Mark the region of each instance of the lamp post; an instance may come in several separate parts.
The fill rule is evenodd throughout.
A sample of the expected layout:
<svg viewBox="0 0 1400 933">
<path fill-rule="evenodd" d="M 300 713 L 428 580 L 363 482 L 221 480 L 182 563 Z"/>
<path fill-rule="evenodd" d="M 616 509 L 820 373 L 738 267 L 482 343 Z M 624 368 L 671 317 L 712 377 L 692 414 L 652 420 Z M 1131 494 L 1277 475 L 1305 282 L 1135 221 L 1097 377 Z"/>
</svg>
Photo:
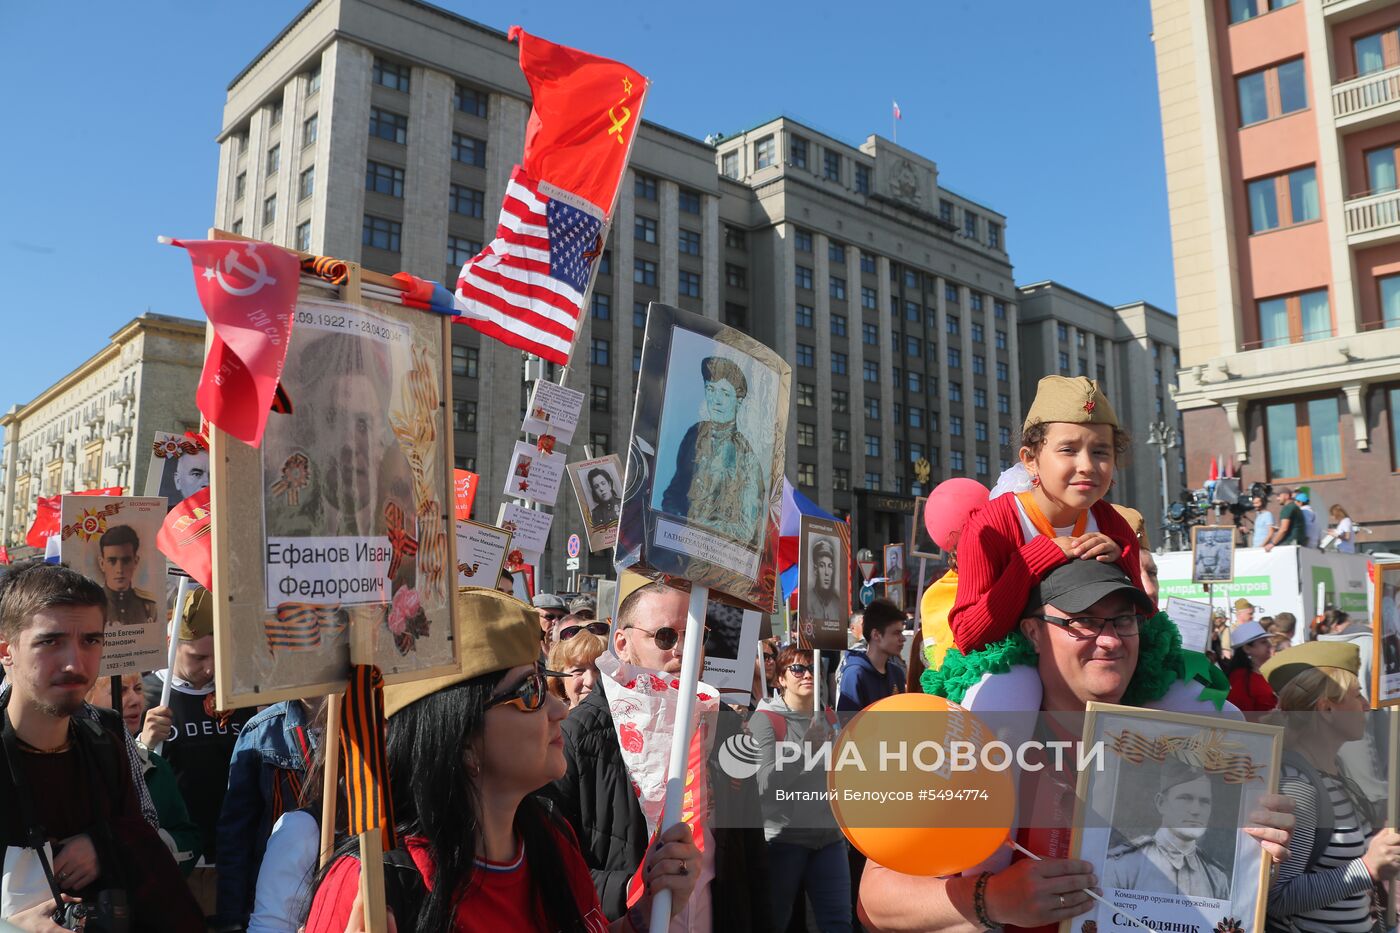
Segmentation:
<svg viewBox="0 0 1400 933">
<path fill-rule="evenodd" d="M 1163 421 L 1151 423 L 1146 444 L 1159 448 L 1160 476 L 1162 503 L 1161 520 L 1163 547 L 1166 548 L 1167 528 L 1169 524 L 1168 512 L 1170 505 L 1167 471 L 1168 450 L 1180 446 L 1176 428 Z"/>
</svg>

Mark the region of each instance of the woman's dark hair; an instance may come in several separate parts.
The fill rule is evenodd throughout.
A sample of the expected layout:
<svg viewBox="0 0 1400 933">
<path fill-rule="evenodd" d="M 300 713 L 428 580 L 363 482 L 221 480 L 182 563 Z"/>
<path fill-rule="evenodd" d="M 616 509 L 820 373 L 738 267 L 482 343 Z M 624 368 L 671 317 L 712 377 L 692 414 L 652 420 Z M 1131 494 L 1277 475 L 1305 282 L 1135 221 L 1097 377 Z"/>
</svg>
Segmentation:
<svg viewBox="0 0 1400 933">
<path fill-rule="evenodd" d="M 401 930 L 453 930 L 456 910 L 471 886 L 481 834 L 481 805 L 476 770 L 468 767 L 468 750 L 481 741 L 488 700 L 506 673 L 498 670 L 441 690 L 404 708 L 388 721 L 386 753 L 398 834 L 423 837 L 431 857 L 434 877 L 425 880 L 429 889 L 415 918 L 396 918 Z M 585 927 L 567 877 L 561 853 L 560 832 L 549 827 L 553 817 L 545 804 L 528 795 L 517 809 L 514 826 L 523 843 L 529 874 L 548 929 L 582 933 Z"/>
<path fill-rule="evenodd" d="M 1037 420 L 1029 424 L 1023 432 L 1021 445 L 1031 450 L 1033 456 L 1038 454 L 1046 441 L 1048 433 L 1048 423 Z M 1125 465 L 1127 455 L 1131 447 L 1132 439 L 1130 434 L 1114 424 L 1112 428 L 1113 444 L 1116 465 Z"/>
<path fill-rule="evenodd" d="M 1253 662 L 1249 655 L 1243 649 L 1243 645 L 1234 649 L 1230 657 L 1226 663 L 1225 670 L 1227 676 L 1232 675 L 1235 671 L 1240 669 L 1253 670 Z"/>
</svg>

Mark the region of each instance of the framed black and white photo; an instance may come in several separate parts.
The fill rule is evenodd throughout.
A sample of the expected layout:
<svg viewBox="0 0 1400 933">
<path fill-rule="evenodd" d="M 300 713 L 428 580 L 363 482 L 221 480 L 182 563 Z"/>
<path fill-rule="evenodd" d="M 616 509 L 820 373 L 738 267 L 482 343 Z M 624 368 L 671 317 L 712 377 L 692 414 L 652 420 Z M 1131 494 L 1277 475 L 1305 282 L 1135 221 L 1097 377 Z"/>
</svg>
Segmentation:
<svg viewBox="0 0 1400 933">
<path fill-rule="evenodd" d="M 1282 748 L 1282 727 L 1089 702 L 1082 742 L 1099 756 L 1080 770 L 1070 856 L 1090 862 L 1109 905 L 1096 902 L 1090 913 L 1062 922 L 1061 933 L 1078 933 L 1087 921 L 1104 930 L 1128 928 L 1114 914 L 1129 914 L 1154 929 L 1195 929 L 1263 933 L 1270 864 L 1260 845 L 1243 830 L 1262 796 L 1276 792 Z"/>
<path fill-rule="evenodd" d="M 847 646 L 847 631 L 850 608 L 850 563 L 849 526 L 844 522 L 829 520 L 803 514 L 799 520 L 799 581 L 797 620 L 797 644 L 803 649 L 844 650 Z"/>
<path fill-rule="evenodd" d="M 791 369 L 776 353 L 746 334 L 702 316 L 653 302 L 649 308 L 629 447 L 616 564 L 653 576 L 680 578 L 715 589 L 766 613 L 777 605 L 777 545 Z"/>
<path fill-rule="evenodd" d="M 732 702 L 746 702 L 751 690 L 759 636 L 760 616 L 758 612 L 721 602 L 713 598 L 707 601 L 704 652 L 705 665 L 700 677 L 703 682 L 719 690 L 725 699 Z"/>
<path fill-rule="evenodd" d="M 211 433 L 214 585 L 218 706 L 227 709 L 343 690 L 351 661 L 377 664 L 389 684 L 458 669 L 452 621 L 457 577 L 448 366 L 449 324 L 439 316 L 378 300 L 349 303 L 323 299 L 316 288 L 303 285 L 281 381 L 294 410 L 270 415 L 261 448 L 252 448 L 215 429 Z"/>
<path fill-rule="evenodd" d="M 889 583 L 902 583 L 906 577 L 905 547 L 902 543 L 885 545 L 883 549 L 883 559 L 884 571 L 883 575 Z"/>
<path fill-rule="evenodd" d="M 1235 529 L 1231 526 L 1194 526 L 1191 531 L 1192 582 L 1203 584 L 1226 583 L 1232 582 L 1234 574 Z"/>
<path fill-rule="evenodd" d="M 199 490 L 208 487 L 210 480 L 210 461 L 208 447 L 184 434 L 156 431 L 152 444 L 152 454 L 148 467 L 144 495 L 164 497 L 171 508 Z"/>
<path fill-rule="evenodd" d="M 589 552 L 597 552 L 612 547 L 616 539 L 622 499 L 622 470 L 620 458 L 614 453 L 605 456 L 570 464 L 566 468 L 585 525 Z"/>
<path fill-rule="evenodd" d="M 60 559 L 73 570 L 100 584 L 107 598 L 107 617 L 100 675 L 109 676 L 165 668 L 166 662 L 167 595 L 166 590 L 167 559 L 157 547 L 157 538 L 167 511 L 167 501 L 159 497 L 64 496 L 60 503 Z"/>
</svg>

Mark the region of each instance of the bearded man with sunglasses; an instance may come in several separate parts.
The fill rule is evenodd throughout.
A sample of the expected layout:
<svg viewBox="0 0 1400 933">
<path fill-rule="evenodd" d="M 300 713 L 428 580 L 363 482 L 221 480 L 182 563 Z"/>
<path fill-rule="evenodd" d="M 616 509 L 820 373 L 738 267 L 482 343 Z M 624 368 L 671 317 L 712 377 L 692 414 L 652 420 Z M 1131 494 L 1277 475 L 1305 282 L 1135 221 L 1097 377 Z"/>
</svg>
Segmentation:
<svg viewBox="0 0 1400 933">
<path fill-rule="evenodd" d="M 606 916 L 611 920 L 626 914 L 627 887 L 648 849 L 647 825 L 627 768 L 606 690 L 601 685 L 586 696 L 562 724 L 567 773 L 544 790 L 576 832 Z M 673 915 L 670 930 L 697 933 L 770 930 L 765 846 L 757 800 L 747 787 L 752 816 L 745 822 L 726 812 L 743 795 L 738 782 L 732 782 L 709 760 L 695 779 L 708 782 L 709 799 L 715 803 L 705 829 L 697 880 L 687 908 Z M 688 593 L 653 582 L 623 598 L 612 637 L 617 659 L 641 671 L 674 676 L 680 673 L 687 623 Z M 712 755 L 743 725 L 735 715 L 721 711 L 710 750 Z M 646 742 L 646 735 L 628 735 L 628 741 Z"/>
</svg>

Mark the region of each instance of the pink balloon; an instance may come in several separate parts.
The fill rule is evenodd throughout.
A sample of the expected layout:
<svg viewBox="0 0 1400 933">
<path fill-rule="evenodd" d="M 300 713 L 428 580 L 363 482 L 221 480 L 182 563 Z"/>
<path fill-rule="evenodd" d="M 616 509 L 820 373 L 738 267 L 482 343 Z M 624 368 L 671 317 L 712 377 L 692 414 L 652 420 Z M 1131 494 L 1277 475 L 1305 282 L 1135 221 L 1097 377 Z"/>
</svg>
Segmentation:
<svg viewBox="0 0 1400 933">
<path fill-rule="evenodd" d="M 971 478 L 960 477 L 947 480 L 935 487 L 930 493 L 924 509 L 924 520 L 927 530 L 934 541 L 942 550 L 950 550 L 956 545 L 957 537 L 971 513 L 988 502 L 989 489 Z"/>
</svg>

